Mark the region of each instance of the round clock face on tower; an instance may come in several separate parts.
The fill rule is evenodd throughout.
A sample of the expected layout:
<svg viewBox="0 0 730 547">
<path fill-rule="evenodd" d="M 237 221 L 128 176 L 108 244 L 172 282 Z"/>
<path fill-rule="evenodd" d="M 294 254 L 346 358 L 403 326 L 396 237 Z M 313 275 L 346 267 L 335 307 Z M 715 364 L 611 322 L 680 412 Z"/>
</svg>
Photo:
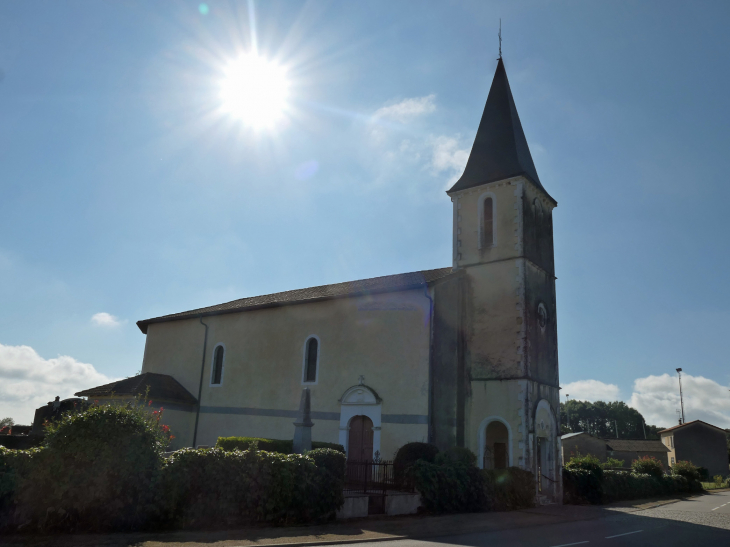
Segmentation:
<svg viewBox="0 0 730 547">
<path fill-rule="evenodd" d="M 541 329 L 545 329 L 547 324 L 548 316 L 546 308 L 544 304 L 540 303 L 538 306 L 537 315 L 538 319 L 538 323 Z"/>
</svg>

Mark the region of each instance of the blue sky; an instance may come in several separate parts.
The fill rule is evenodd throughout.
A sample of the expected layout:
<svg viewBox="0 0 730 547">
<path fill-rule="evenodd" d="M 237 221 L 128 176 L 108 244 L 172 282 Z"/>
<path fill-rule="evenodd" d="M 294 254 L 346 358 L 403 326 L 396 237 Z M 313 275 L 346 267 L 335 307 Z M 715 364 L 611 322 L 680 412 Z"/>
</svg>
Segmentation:
<svg viewBox="0 0 730 547">
<path fill-rule="evenodd" d="M 392 2 L 255 2 L 207 1 L 207 12 L 196 2 L 5 1 L 0 4 L 0 341 L 0 413 L 28 422 L 36 405 L 102 380 L 135 374 L 141 366 L 144 337 L 134 324 L 137 320 L 257 294 L 451 265 L 451 206 L 444 190 L 458 172 L 471 145 L 496 65 L 498 25 L 502 17 L 504 60 L 515 100 L 542 183 L 560 205 L 554 212 L 561 384 L 581 397 L 630 399 L 652 421 L 672 425 L 676 382 L 665 375 L 682 366 L 689 376 L 687 414 L 730 427 L 730 372 L 726 348 L 730 303 L 727 215 L 730 134 L 728 4 L 724 2 Z M 223 66 L 252 47 L 254 27 L 259 54 L 286 67 L 291 85 L 286 117 L 270 129 L 256 130 L 218 111 Z"/>
</svg>

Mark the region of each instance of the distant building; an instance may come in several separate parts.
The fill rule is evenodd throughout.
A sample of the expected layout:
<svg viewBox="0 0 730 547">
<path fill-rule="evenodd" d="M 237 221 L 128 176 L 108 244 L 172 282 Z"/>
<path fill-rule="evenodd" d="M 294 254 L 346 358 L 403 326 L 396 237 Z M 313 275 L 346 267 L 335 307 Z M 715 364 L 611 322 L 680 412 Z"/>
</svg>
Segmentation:
<svg viewBox="0 0 730 547">
<path fill-rule="evenodd" d="M 605 462 L 608 457 L 624 461 L 624 467 L 630 467 L 633 461 L 647 456 L 655 458 L 661 462 L 666 470 L 668 466 L 668 449 L 660 440 L 612 439 L 601 439 L 584 432 L 578 432 L 561 436 L 562 446 L 562 460 L 564 465 L 575 455 L 592 455 L 598 458 L 601 462 Z"/>
<path fill-rule="evenodd" d="M 699 420 L 689 422 L 666 429 L 660 432 L 661 440 L 669 450 L 669 462 L 670 466 L 679 461 L 689 461 L 698 466 L 708 469 L 710 477 L 718 474 L 724 476 L 728 475 L 729 470 L 726 432 L 720 428 Z"/>
<path fill-rule="evenodd" d="M 668 449 L 660 440 L 645 440 L 641 439 L 637 440 L 623 439 L 606 439 L 605 441 L 607 448 L 607 456 L 619 460 L 624 460 L 624 466 L 629 467 L 633 461 L 645 457 L 653 457 L 661 462 L 666 471 L 668 468 Z"/>
<path fill-rule="evenodd" d="M 576 432 L 574 433 L 566 434 L 561 437 L 562 447 L 562 462 L 564 466 L 573 456 L 584 455 L 591 455 L 597 457 L 601 462 L 605 462 L 607 458 L 607 449 L 605 441 L 593 436 L 586 432 Z"/>
</svg>

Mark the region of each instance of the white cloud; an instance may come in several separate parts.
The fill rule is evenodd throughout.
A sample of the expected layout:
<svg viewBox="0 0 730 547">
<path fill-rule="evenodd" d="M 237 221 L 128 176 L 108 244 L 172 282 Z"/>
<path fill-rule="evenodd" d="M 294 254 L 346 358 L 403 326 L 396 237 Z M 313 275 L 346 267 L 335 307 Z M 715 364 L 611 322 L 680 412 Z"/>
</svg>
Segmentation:
<svg viewBox="0 0 730 547">
<path fill-rule="evenodd" d="M 30 346 L 7 346 L 0 344 L 0 417 L 12 417 L 16 423 L 31 424 L 34 414 L 34 410 L 52 400 L 57 394 L 62 399 L 70 397 L 76 392 L 113 381 L 114 380 L 98 372 L 93 365 L 80 362 L 69 356 L 60 356 L 56 358 L 44 359 Z"/>
<path fill-rule="evenodd" d="M 677 376 L 666 374 L 659 376 L 651 376 L 635 379 L 633 392 L 628 404 L 642 413 L 648 423 L 668 427 L 677 424 L 677 411 L 680 407 L 679 387 Z M 723 428 L 730 428 L 730 394 L 727 387 L 703 376 L 682 375 L 682 383 L 686 421 L 699 419 Z"/>
<path fill-rule="evenodd" d="M 618 386 L 614 384 L 609 384 L 596 380 L 581 380 L 571 383 L 562 385 L 562 395 L 569 395 L 571 400 L 578 400 L 594 402 L 599 400 L 609 402 L 620 400 L 620 390 Z"/>
<path fill-rule="evenodd" d="M 101 312 L 93 315 L 91 319 L 92 323 L 98 326 L 107 327 L 117 327 L 127 322 L 125 321 L 121 321 L 115 316 L 105 312 Z"/>
<path fill-rule="evenodd" d="M 453 185 L 463 172 L 469 157 L 470 149 L 459 148 L 459 142 L 456 137 L 439 136 L 432 139 L 431 143 L 432 149 L 431 167 L 436 174 L 446 172 L 451 175 L 447 182 L 447 186 Z"/>
<path fill-rule="evenodd" d="M 435 94 L 426 96 L 406 99 L 398 103 L 388 106 L 382 107 L 373 114 L 373 119 L 386 119 L 403 123 L 421 115 L 434 112 L 436 108 L 435 101 Z"/>
</svg>

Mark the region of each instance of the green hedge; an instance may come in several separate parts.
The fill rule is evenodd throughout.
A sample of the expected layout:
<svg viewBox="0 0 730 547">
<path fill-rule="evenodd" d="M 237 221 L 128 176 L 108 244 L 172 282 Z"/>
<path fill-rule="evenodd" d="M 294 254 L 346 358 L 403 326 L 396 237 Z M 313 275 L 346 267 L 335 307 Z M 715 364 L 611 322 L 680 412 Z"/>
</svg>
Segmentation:
<svg viewBox="0 0 730 547">
<path fill-rule="evenodd" d="M 409 468 L 419 460 L 423 460 L 430 463 L 434 462 L 439 450 L 436 446 L 431 444 L 418 442 L 412 442 L 401 446 L 397 452 L 393 462 L 393 470 L 396 481 L 400 483 L 404 482 L 409 478 L 405 475 Z"/>
<path fill-rule="evenodd" d="M 248 450 L 253 443 L 257 443 L 259 450 L 284 454 L 293 454 L 293 440 L 284 440 L 260 438 L 248 437 L 219 437 L 215 447 L 228 451 L 237 450 Z M 312 441 L 312 449 L 333 449 L 345 454 L 344 448 L 341 444 Z"/>
<path fill-rule="evenodd" d="M 179 526 L 190 527 L 259 522 L 290 523 L 321 521 L 333 518 L 337 509 L 343 505 L 345 455 L 340 451 L 326 448 L 313 450 L 306 455 L 286 455 L 259 450 L 183 449 L 164 459 L 164 450 L 170 437 L 169 428 L 159 423 L 160 411 L 153 413 L 137 407 L 95 406 L 88 410 L 68 415 L 48 429 L 44 447 L 23 451 L 0 448 L 0 529 L 13 530 L 22 524 L 26 530 L 64 531 L 123 530 Z"/>
<path fill-rule="evenodd" d="M 485 490 L 489 509 L 498 511 L 523 509 L 533 507 L 535 503 L 536 484 L 533 473 L 516 467 L 510 467 L 506 469 L 482 471 L 485 481 Z"/>
<path fill-rule="evenodd" d="M 564 468 L 563 473 L 564 503 L 571 504 L 591 503 L 596 504 L 682 493 L 696 492 L 702 490 L 699 482 L 689 480 L 685 477 L 677 475 L 663 475 L 659 476 L 632 472 L 605 470 L 600 477 L 586 469 L 570 469 Z"/>
<path fill-rule="evenodd" d="M 532 473 L 515 467 L 499 470 L 481 470 L 464 461 L 473 461 L 468 457 L 456 460 L 447 458 L 436 458 L 441 463 L 431 463 L 422 459 L 417 461 L 409 468 L 408 472 L 421 496 L 426 508 L 433 512 L 471 512 L 493 510 L 499 511 L 520 509 L 534 506 L 535 496 L 535 479 Z"/>
<path fill-rule="evenodd" d="M 343 505 L 344 455 L 334 450 L 316 453 L 314 457 L 250 450 L 244 451 L 215 449 L 183 449 L 174 453 L 167 460 L 163 470 L 163 482 L 166 495 L 166 520 L 184 528 L 217 525 L 234 525 L 258 522 L 295 523 L 325 520 L 334 517 L 336 510 Z M 339 467 L 343 472 L 339 477 L 334 474 Z M 323 467 L 316 466 L 318 459 Z"/>
<path fill-rule="evenodd" d="M 430 511 L 437 512 L 472 512 L 485 510 L 488 506 L 487 502 L 484 476 L 476 467 L 459 464 L 450 464 L 440 465 L 420 459 L 411 466 L 407 472 L 413 479 L 416 488 L 420 494 L 425 507 Z"/>
</svg>

